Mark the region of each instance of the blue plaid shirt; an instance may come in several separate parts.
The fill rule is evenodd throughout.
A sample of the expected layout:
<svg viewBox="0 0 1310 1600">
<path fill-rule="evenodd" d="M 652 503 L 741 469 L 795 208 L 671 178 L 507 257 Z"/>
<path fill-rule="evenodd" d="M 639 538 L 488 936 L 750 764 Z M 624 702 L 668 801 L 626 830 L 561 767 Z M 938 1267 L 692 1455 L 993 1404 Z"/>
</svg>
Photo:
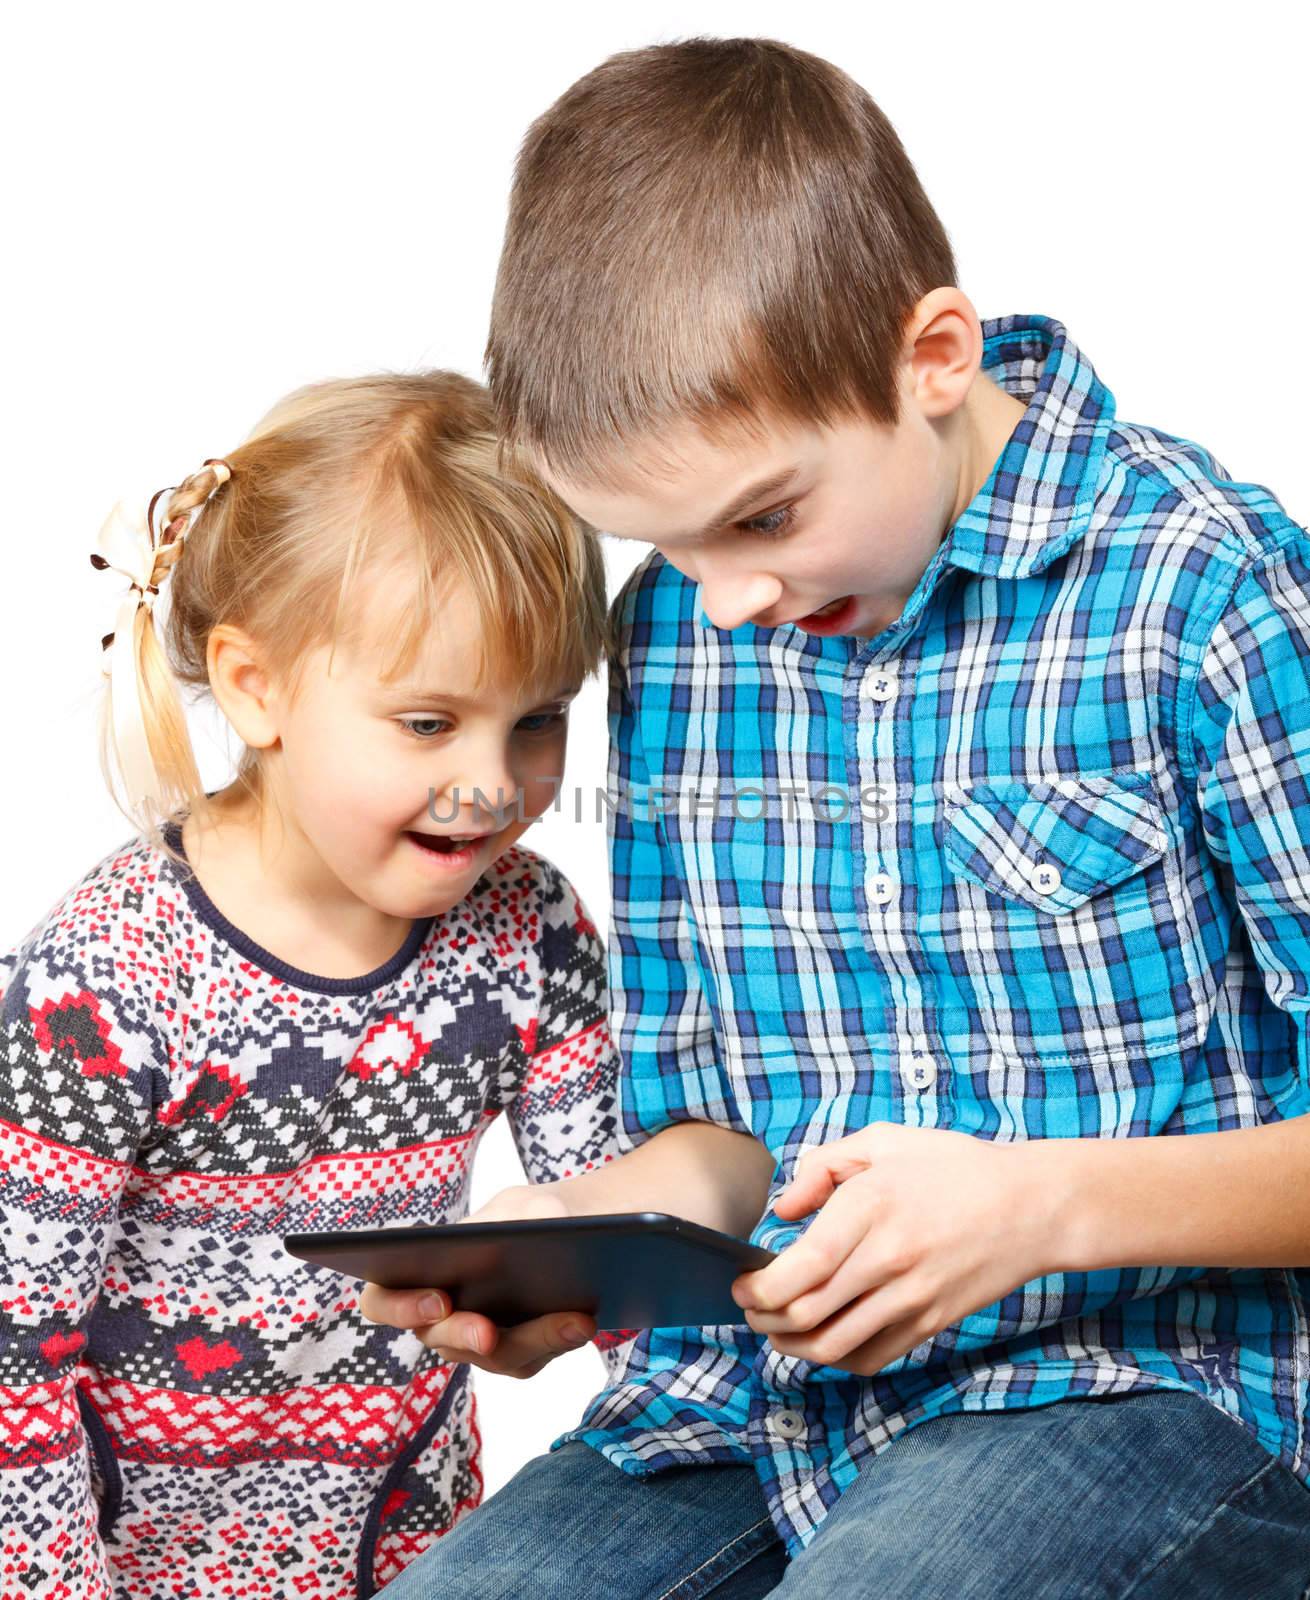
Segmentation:
<svg viewBox="0 0 1310 1600">
<path fill-rule="evenodd" d="M 781 1249 L 804 1228 L 772 1212 L 802 1150 L 881 1120 L 960 1130 L 984 1139 L 1118 1138 L 1237 1129 L 1304 1114 L 1310 1103 L 1310 536 L 1263 486 L 1236 482 L 1197 444 L 1115 419 L 1113 398 L 1058 321 L 1015 315 L 985 322 L 984 370 L 1027 408 L 989 478 L 944 539 L 897 621 L 873 639 L 810 637 L 797 628 L 714 630 L 691 583 L 655 554 L 639 567 L 617 601 L 622 640 L 611 680 L 613 916 L 610 962 L 625 1136 L 634 1145 L 680 1119 L 706 1119 L 755 1135 L 777 1158 L 768 1207 L 751 1238 Z M 1172 1386 L 1204 1395 L 1303 1480 L 1310 1481 L 1310 1271 L 1143 1267 L 1041 1277 L 965 1318 L 869 1378 L 781 1354 L 745 1325 L 647 1330 L 572 1433 L 633 1474 L 712 1459 L 754 1462 L 780 1536 L 795 1555 L 863 1464 L 905 1430 L 933 1416 Z"/>
</svg>

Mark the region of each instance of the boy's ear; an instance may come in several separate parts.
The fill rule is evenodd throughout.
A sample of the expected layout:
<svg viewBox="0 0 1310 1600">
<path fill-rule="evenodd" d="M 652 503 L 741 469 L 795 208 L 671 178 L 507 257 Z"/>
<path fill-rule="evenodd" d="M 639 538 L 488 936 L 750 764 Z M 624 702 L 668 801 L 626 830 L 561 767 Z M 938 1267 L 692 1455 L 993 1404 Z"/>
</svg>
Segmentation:
<svg viewBox="0 0 1310 1600">
<path fill-rule="evenodd" d="M 251 748 L 268 748 L 278 743 L 277 701 L 271 680 L 261 663 L 255 643 L 244 631 L 231 624 L 220 624 L 211 631 L 207 643 L 206 656 L 210 689 L 221 710 L 245 745 Z"/>
<path fill-rule="evenodd" d="M 907 379 L 913 399 L 925 417 L 945 417 L 962 405 L 981 366 L 983 347 L 981 327 L 976 311 L 963 291 L 946 285 L 931 291 L 918 302 L 908 322 L 904 348 Z"/>
</svg>

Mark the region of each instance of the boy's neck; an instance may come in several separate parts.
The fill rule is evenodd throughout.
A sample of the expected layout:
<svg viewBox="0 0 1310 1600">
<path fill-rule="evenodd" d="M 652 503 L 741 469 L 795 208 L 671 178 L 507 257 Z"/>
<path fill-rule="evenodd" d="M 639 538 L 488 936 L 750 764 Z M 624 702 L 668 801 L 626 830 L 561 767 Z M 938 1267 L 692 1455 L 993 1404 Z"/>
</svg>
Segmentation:
<svg viewBox="0 0 1310 1600">
<path fill-rule="evenodd" d="M 975 377 L 964 402 L 951 419 L 954 457 L 957 465 L 953 473 L 948 468 L 946 482 L 954 478 L 953 500 L 943 499 L 942 523 L 937 543 L 938 548 L 967 506 L 971 503 L 991 475 L 1019 420 L 1024 416 L 1027 407 L 980 372 Z M 859 628 L 856 637 L 875 637 L 899 619 L 916 585 L 931 562 L 930 552 L 911 581 L 907 580 L 902 590 L 888 593 L 884 604 L 870 621 Z"/>
<path fill-rule="evenodd" d="M 980 371 L 973 381 L 962 408 L 963 439 L 955 500 L 942 533 L 943 538 L 986 483 L 1027 407 Z"/>
</svg>

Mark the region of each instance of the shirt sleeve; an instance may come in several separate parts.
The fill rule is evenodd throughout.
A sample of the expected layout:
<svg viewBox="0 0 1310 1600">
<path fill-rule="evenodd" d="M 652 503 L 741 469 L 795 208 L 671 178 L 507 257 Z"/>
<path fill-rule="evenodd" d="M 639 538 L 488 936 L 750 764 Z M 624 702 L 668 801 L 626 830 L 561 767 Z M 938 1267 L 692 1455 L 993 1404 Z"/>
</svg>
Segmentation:
<svg viewBox="0 0 1310 1600">
<path fill-rule="evenodd" d="M 1299 529 L 1293 539 L 1254 561 L 1238 580 L 1209 640 L 1198 677 L 1190 727 L 1199 810 L 1208 850 L 1224 866 L 1270 999 L 1294 1020 L 1296 1100 L 1303 1111 L 1310 1089 L 1306 1023 L 1310 1008 L 1310 535 Z"/>
<path fill-rule="evenodd" d="M 110 1600 L 112 1585 L 98 1526 L 102 1508 L 92 1488 L 92 1459 L 76 1381 L 127 1176 L 150 1119 L 157 1042 L 107 984 L 90 984 L 81 967 L 37 950 L 0 968 L 5 987 L 0 1010 L 0 1349 L 0 1518 L 5 1534 L 5 1568 L 14 1590 L 65 1600 Z"/>
<path fill-rule="evenodd" d="M 608 828 L 612 897 L 609 957 L 612 1026 L 621 1056 L 620 1101 L 624 1146 L 633 1147 L 678 1121 L 705 1121 L 752 1133 L 723 1068 L 711 1002 L 696 957 L 690 916 L 659 817 L 665 797 L 654 785 L 641 744 L 637 714 L 621 653 L 610 664 L 609 723 L 610 736 Z"/>
</svg>

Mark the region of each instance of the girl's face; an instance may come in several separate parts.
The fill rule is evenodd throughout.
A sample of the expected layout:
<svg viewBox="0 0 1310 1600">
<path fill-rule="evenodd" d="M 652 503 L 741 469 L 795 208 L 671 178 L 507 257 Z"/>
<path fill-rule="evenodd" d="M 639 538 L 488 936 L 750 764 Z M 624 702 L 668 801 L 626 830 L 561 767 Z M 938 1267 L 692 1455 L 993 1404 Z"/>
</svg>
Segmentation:
<svg viewBox="0 0 1310 1600">
<path fill-rule="evenodd" d="M 275 782 L 280 801 L 303 837 L 307 879 L 318 877 L 319 864 L 349 893 L 387 915 L 411 918 L 444 912 L 465 896 L 481 873 L 554 801 L 564 771 L 568 706 L 579 684 L 542 684 L 519 695 L 496 685 L 472 686 L 480 647 L 473 601 L 456 593 L 449 596 L 410 670 L 394 683 L 381 682 L 382 667 L 390 653 L 383 628 L 347 647 L 339 641 L 329 674 L 327 645 L 307 661 L 294 700 L 276 702 L 278 745 Z"/>
</svg>

